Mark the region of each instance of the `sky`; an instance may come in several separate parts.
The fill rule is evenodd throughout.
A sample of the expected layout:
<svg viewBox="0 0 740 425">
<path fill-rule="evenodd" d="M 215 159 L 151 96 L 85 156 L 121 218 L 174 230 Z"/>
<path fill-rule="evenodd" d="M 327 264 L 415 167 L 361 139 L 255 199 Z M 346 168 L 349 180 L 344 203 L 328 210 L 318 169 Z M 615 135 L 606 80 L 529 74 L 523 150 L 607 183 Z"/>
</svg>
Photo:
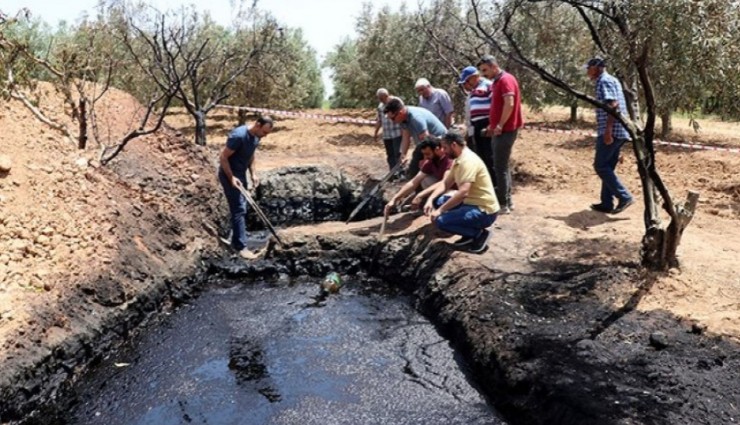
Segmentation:
<svg viewBox="0 0 740 425">
<path fill-rule="evenodd" d="M 372 3 L 376 10 L 390 2 L 386 0 L 258 0 L 258 8 L 269 11 L 283 24 L 293 28 L 302 28 L 305 40 L 318 52 L 320 62 L 344 37 L 355 37 L 356 19 L 360 12 L 363 3 Z M 32 16 L 41 18 L 49 24 L 54 25 L 63 20 L 73 24 L 85 13 L 93 15 L 98 0 L 67 0 L 63 1 L 41 0 L 2 0 L 0 10 L 10 15 L 24 7 L 30 10 Z M 148 0 L 148 3 L 160 10 L 173 9 L 183 5 L 195 4 L 198 9 L 207 10 L 216 21 L 225 24 L 231 23 L 232 0 L 210 0 L 206 1 L 178 0 Z M 328 95 L 332 89 L 328 71 L 324 69 L 323 78 Z"/>
</svg>

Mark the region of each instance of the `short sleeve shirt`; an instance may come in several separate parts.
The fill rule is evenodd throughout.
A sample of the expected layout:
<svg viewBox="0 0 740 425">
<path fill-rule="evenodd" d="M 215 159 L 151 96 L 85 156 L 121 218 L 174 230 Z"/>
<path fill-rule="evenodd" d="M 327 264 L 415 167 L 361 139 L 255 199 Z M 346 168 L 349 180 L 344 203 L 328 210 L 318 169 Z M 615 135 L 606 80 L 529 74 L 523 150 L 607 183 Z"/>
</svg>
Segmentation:
<svg viewBox="0 0 740 425">
<path fill-rule="evenodd" d="M 434 157 L 430 160 L 424 162 L 423 166 L 421 167 L 420 171 L 425 174 L 434 176 L 438 180 L 442 180 L 446 171 L 452 167 L 453 162 L 450 158 L 445 155 L 441 158 Z"/>
<path fill-rule="evenodd" d="M 419 106 L 429 110 L 434 115 L 444 124 L 446 116 L 454 111 L 454 108 L 449 95 L 445 90 L 437 88 L 433 88 L 429 98 L 419 97 Z"/>
<path fill-rule="evenodd" d="M 518 82 L 514 76 L 504 71 L 494 80 L 492 87 L 492 103 L 490 113 L 490 126 L 497 126 L 500 122 L 504 107 L 505 97 L 513 96 L 514 100 L 514 104 L 513 109 L 506 123 L 502 123 L 502 132 L 510 132 L 518 129 L 523 126 L 523 121 L 521 107 L 521 97 Z"/>
<path fill-rule="evenodd" d="M 381 123 L 383 131 L 382 135 L 383 139 L 392 139 L 401 136 L 401 129 L 400 125 L 387 118 L 383 110 L 384 110 L 385 104 L 381 102 L 378 106 L 377 111 L 377 120 Z"/>
<path fill-rule="evenodd" d="M 235 152 L 228 159 L 232 172 L 237 178 L 245 178 L 248 167 L 260 141 L 260 138 L 250 133 L 246 125 L 242 125 L 232 130 L 227 139 L 226 146 Z"/>
<path fill-rule="evenodd" d="M 421 107 L 407 106 L 408 114 L 407 120 L 401 124 L 401 128 L 408 129 L 417 144 L 421 142 L 419 135 L 425 132 L 437 137 L 442 137 L 447 131 L 447 130 L 443 123 L 429 111 Z"/>
<path fill-rule="evenodd" d="M 619 80 L 606 72 L 603 72 L 596 81 L 596 99 L 605 103 L 609 103 L 613 101 L 617 101 L 619 110 L 622 114 L 627 114 L 626 101 Z M 596 112 L 598 126 L 597 133 L 600 137 L 605 134 L 607 121 L 609 114 L 604 110 L 597 107 Z M 629 134 L 625 128 L 616 119 L 612 128 L 612 135 L 614 139 L 621 140 L 625 140 L 630 138 Z"/>
<path fill-rule="evenodd" d="M 483 161 L 469 148 L 465 148 L 462 153 L 454 162 L 452 169 L 454 180 L 458 187 L 464 183 L 471 183 L 470 189 L 467 195 L 463 201 L 464 204 L 477 206 L 483 211 L 488 214 L 492 214 L 499 211 L 500 207 L 495 194 L 491 178 Z"/>
</svg>

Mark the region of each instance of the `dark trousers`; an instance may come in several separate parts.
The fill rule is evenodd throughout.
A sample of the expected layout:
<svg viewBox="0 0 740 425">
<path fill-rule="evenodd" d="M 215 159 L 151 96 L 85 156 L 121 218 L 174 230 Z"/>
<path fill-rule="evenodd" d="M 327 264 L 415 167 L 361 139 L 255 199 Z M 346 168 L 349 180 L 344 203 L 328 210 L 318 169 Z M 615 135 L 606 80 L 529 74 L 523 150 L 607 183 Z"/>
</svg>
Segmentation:
<svg viewBox="0 0 740 425">
<path fill-rule="evenodd" d="M 511 196 L 511 186 L 512 182 L 509 164 L 511 154 L 513 146 L 518 134 L 518 129 L 510 132 L 505 132 L 497 136 L 493 136 L 493 164 L 495 172 L 494 180 L 497 184 L 495 186 L 495 192 L 499 203 L 502 208 L 510 208 L 513 206 Z"/>
<path fill-rule="evenodd" d="M 407 178 L 412 179 L 417 175 L 420 170 L 420 163 L 423 159 L 423 155 L 420 150 L 418 145 L 415 145 L 409 164 L 407 174 Z"/>
<path fill-rule="evenodd" d="M 476 147 L 476 152 L 483 161 L 489 173 L 492 182 L 495 188 L 497 182 L 494 168 L 493 147 L 492 138 L 484 134 L 485 129 L 487 129 L 489 124 L 489 119 L 483 119 L 481 120 L 472 122 L 474 129 L 474 134 L 473 136 Z"/>
<path fill-rule="evenodd" d="M 400 135 L 396 137 L 387 139 L 384 138 L 383 140 L 386 152 L 386 156 L 389 169 L 393 169 L 399 161 L 402 138 Z"/>
<path fill-rule="evenodd" d="M 239 190 L 233 187 L 219 166 L 218 177 L 224 191 L 230 211 L 232 230 L 232 234 L 231 245 L 235 250 L 240 251 L 246 247 L 247 240 L 246 227 L 247 201 L 239 191 Z M 239 178 L 243 186 L 247 188 L 246 176 Z"/>
</svg>

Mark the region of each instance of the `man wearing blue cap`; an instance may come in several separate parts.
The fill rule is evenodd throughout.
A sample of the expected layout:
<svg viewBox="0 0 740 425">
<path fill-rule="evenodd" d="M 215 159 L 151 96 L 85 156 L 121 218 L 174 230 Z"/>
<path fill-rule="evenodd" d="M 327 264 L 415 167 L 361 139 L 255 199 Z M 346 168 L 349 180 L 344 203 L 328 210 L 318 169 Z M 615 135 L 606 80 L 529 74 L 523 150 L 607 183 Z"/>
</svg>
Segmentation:
<svg viewBox="0 0 740 425">
<path fill-rule="evenodd" d="M 624 126 L 602 108 L 596 108 L 596 115 L 598 125 L 594 166 L 595 171 L 602 181 L 600 203 L 591 205 L 591 209 L 598 212 L 615 214 L 623 211 L 634 203 L 634 198 L 615 173 L 622 145 L 631 138 Z M 606 65 L 605 60 L 599 57 L 593 57 L 586 65 L 587 75 L 596 84 L 596 99 L 622 114 L 627 114 L 626 103 L 620 81 L 605 71 Z M 615 197 L 618 202 L 616 207 L 613 206 Z"/>
<path fill-rule="evenodd" d="M 470 124 L 473 128 L 473 145 L 469 147 L 482 159 L 486 167 L 494 185 L 495 185 L 493 155 L 492 135 L 488 135 L 489 120 L 491 105 L 491 81 L 481 77 L 478 70 L 475 66 L 467 66 L 461 72 L 460 77 L 458 82 L 468 94 L 467 102 Z"/>
</svg>

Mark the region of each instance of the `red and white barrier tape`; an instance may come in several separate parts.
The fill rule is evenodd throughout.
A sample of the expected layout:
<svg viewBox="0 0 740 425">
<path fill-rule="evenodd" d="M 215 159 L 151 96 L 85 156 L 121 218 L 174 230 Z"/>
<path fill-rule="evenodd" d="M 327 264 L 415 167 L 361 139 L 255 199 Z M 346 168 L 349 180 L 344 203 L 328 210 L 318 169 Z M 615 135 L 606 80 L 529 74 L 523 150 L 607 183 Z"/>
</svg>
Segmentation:
<svg viewBox="0 0 740 425">
<path fill-rule="evenodd" d="M 357 118 L 345 117 L 322 114 L 317 114 L 301 112 L 285 111 L 265 108 L 245 107 L 238 107 L 226 105 L 217 105 L 216 107 L 227 109 L 240 110 L 263 113 L 272 115 L 293 117 L 310 118 L 333 122 L 338 122 L 360 124 L 373 125 L 377 122 L 374 120 L 370 120 Z"/>
<path fill-rule="evenodd" d="M 218 108 L 256 112 L 273 115 L 317 119 L 326 121 L 370 125 L 375 125 L 376 121 L 366 119 L 336 116 L 331 115 L 289 111 L 277 110 L 265 108 L 247 107 L 241 107 L 226 105 L 217 105 Z M 740 148 L 735 148 L 715 146 L 684 142 L 672 142 L 655 139 L 654 144 L 678 147 L 695 150 L 706 150 L 736 153 L 740 153 Z M 538 126 L 525 125 L 524 130 L 530 130 L 562 134 L 580 135 L 590 137 L 596 137 L 596 133 L 583 130 L 569 130 Z"/>
</svg>

